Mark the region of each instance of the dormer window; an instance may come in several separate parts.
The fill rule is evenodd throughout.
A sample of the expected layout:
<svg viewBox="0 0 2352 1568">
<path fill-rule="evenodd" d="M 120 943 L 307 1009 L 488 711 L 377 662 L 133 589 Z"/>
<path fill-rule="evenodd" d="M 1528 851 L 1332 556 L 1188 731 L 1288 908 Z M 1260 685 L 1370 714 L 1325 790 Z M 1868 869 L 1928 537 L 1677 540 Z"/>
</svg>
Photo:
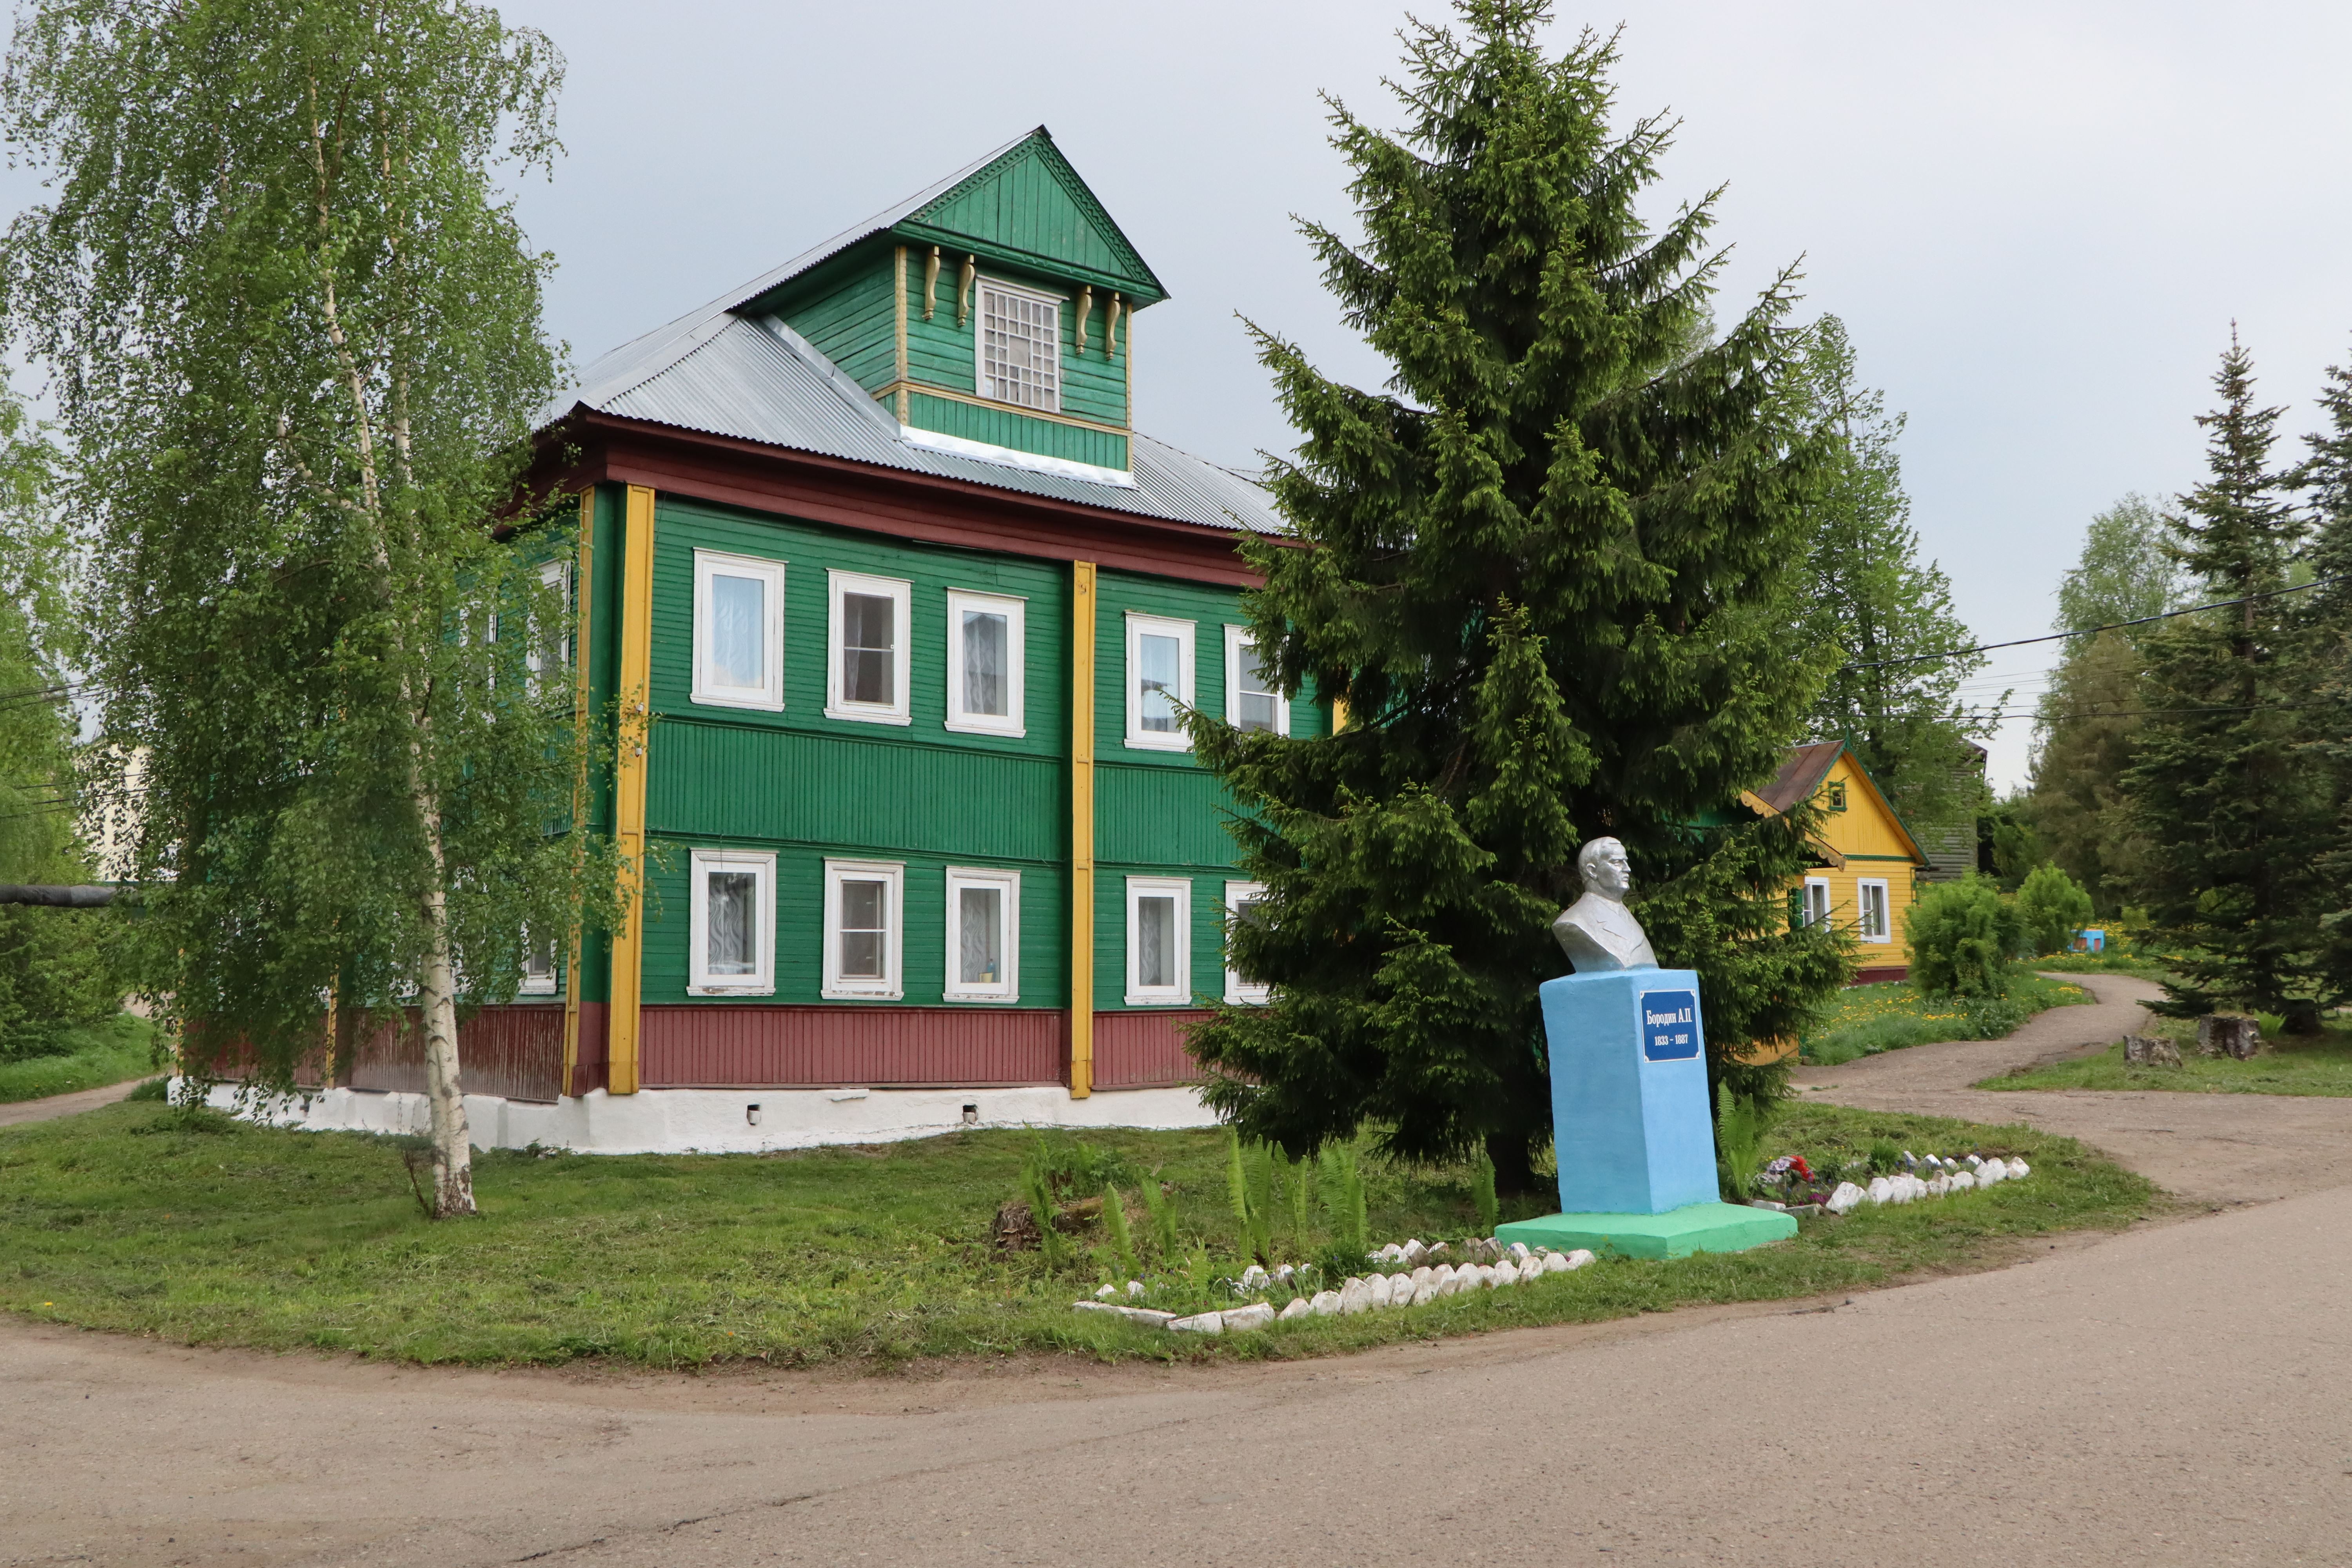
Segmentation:
<svg viewBox="0 0 2352 1568">
<path fill-rule="evenodd" d="M 981 279 L 978 284 L 979 308 L 977 312 L 979 385 L 983 396 L 1017 406 L 1056 413 L 1059 409 L 1059 300 L 998 281 Z"/>
</svg>

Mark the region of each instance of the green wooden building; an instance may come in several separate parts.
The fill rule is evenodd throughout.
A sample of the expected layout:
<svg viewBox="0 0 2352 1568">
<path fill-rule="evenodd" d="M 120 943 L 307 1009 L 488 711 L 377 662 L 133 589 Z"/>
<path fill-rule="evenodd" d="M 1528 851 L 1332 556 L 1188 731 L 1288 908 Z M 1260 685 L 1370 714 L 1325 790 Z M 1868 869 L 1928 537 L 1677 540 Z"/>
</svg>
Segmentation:
<svg viewBox="0 0 2352 1568">
<path fill-rule="evenodd" d="M 1203 1121 L 1181 1033 L 1206 1000 L 1253 994 L 1223 959 L 1225 918 L 1252 891 L 1234 872 L 1221 787 L 1193 763 L 1175 703 L 1302 735 L 1329 724 L 1328 708 L 1267 690 L 1239 621 L 1237 533 L 1283 531 L 1256 484 L 1134 431 L 1130 413 L 1140 317 L 1167 291 L 1042 128 L 714 302 L 598 359 L 543 423 L 543 479 L 578 503 L 525 537 L 577 597 L 574 674 L 586 712 L 618 712 L 589 792 L 599 824 L 647 868 L 635 918 L 532 975 L 531 995 L 469 1020 L 463 1041 L 482 1142 L 608 1148 L 746 1148 L 908 1135 L 968 1123 L 1179 1124 Z"/>
</svg>

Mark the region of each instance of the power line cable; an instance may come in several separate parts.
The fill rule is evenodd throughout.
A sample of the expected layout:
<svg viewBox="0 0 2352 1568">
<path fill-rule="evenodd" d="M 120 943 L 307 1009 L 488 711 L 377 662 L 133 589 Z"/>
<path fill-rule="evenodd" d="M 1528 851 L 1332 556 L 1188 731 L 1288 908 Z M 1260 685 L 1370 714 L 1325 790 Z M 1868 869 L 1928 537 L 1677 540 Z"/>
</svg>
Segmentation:
<svg viewBox="0 0 2352 1568">
<path fill-rule="evenodd" d="M 2126 628 L 2220 609 L 2238 606 L 2349 580 L 2346 574 L 2289 587 L 2137 618 L 2033 637 L 1977 646 L 1960 649 L 1849 663 L 1843 668 L 1862 668 L 1962 658 L 1973 654 L 2095 635 L 2106 630 Z"/>
</svg>

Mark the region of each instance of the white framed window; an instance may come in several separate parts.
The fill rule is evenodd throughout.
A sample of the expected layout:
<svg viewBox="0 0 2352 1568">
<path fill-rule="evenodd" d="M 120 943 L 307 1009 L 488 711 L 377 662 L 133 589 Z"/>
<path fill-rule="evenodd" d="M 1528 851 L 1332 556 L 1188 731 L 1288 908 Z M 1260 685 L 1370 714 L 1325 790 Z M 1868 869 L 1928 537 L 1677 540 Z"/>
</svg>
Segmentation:
<svg viewBox="0 0 2352 1568">
<path fill-rule="evenodd" d="M 697 549 L 695 558 L 692 700 L 696 704 L 779 710 L 784 707 L 782 679 L 785 563 Z"/>
<path fill-rule="evenodd" d="M 532 638 L 525 655 L 527 689 L 535 695 L 541 690 L 541 679 L 551 651 L 555 668 L 561 670 L 572 668 L 573 642 L 570 628 L 572 610 L 572 568 L 570 563 L 555 559 L 542 563 L 536 574 L 539 584 L 555 599 L 556 620 L 552 628 L 542 627 Z"/>
<path fill-rule="evenodd" d="M 1059 412 L 1059 298 L 1003 282 L 983 279 L 977 281 L 976 346 L 979 390 L 983 396 L 1015 406 Z"/>
<path fill-rule="evenodd" d="M 1126 620 L 1127 745 L 1132 749 L 1190 751 L 1192 742 L 1182 724 L 1178 705 L 1189 707 L 1194 700 L 1194 623 L 1129 612 Z"/>
<path fill-rule="evenodd" d="M 1225 970 L 1224 1000 L 1233 1005 L 1261 1005 L 1271 999 L 1271 984 L 1253 978 L 1238 968 L 1231 956 L 1231 939 L 1229 934 Z M 1264 885 L 1253 882 L 1227 882 L 1224 889 L 1228 932 L 1250 917 L 1250 910 L 1265 896 Z"/>
<path fill-rule="evenodd" d="M 1131 877 L 1127 879 L 1127 963 L 1125 1000 L 1129 1005 L 1185 1005 L 1191 1003 L 1189 938 L 1192 887 L 1187 879 Z"/>
<path fill-rule="evenodd" d="M 1288 734 L 1288 704 L 1261 667 L 1248 627 L 1229 624 L 1224 626 L 1227 723 L 1243 731 Z"/>
<path fill-rule="evenodd" d="M 1024 687 L 1025 658 L 1024 600 L 950 589 L 947 595 L 947 730 L 1014 736 L 1024 735 Z"/>
<path fill-rule="evenodd" d="M 903 725 L 911 722 L 907 651 L 911 591 L 908 581 L 829 570 L 829 621 L 826 717 Z"/>
<path fill-rule="evenodd" d="M 950 1001 L 1014 1002 L 1018 998 L 1018 963 L 1020 877 L 1017 871 L 950 868 L 946 871 L 946 970 L 942 996 Z"/>
<path fill-rule="evenodd" d="M 1869 942 L 1891 942 L 1892 937 L 1888 882 L 1882 879 L 1859 879 L 1856 884 L 1859 910 L 1858 940 Z"/>
<path fill-rule="evenodd" d="M 554 941 L 535 942 L 526 933 L 517 994 L 528 996 L 544 996 L 555 994 L 558 988 L 558 967 Z"/>
<path fill-rule="evenodd" d="M 697 848 L 690 852 L 689 994 L 767 994 L 774 993 L 774 882 L 776 858 L 772 852 Z"/>
<path fill-rule="evenodd" d="M 903 995 L 901 962 L 904 864 L 828 859 L 824 865 L 824 952 L 821 994 L 831 999 L 898 999 Z"/>
<path fill-rule="evenodd" d="M 1801 923 L 1808 926 L 1824 923 L 1829 920 L 1831 910 L 1831 888 L 1827 878 L 1808 877 L 1803 881 Z"/>
</svg>

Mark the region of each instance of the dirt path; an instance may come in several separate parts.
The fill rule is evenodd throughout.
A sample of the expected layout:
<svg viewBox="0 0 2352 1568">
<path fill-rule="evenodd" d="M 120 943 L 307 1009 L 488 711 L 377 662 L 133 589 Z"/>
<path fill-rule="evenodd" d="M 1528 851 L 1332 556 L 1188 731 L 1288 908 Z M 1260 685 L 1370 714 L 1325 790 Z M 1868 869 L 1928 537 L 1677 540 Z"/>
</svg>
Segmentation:
<svg viewBox="0 0 2352 1568">
<path fill-rule="evenodd" d="M 117 1084 L 37 1100 L 0 1103 L 0 1127 L 45 1121 L 68 1116 L 113 1104 L 128 1097 L 147 1074 Z"/>
<path fill-rule="evenodd" d="M 2003 1040 L 1919 1046 L 1835 1067 L 1801 1069 L 1795 1079 L 1802 1093 L 1852 1106 L 1948 1116 L 1991 1123 L 2025 1122 L 2039 1130 L 2081 1138 L 2190 1203 L 2221 1205 L 2269 1201 L 2321 1187 L 2352 1185 L 2352 1099 L 2214 1093 L 1981 1090 L 1971 1086 L 2019 1068 L 2092 1053 L 2139 1026 L 2147 1016 L 2141 1004 L 2160 994 L 2156 984 L 2122 975 L 2062 975 L 2093 992 L 2095 1004 L 2048 1010 Z"/>
<path fill-rule="evenodd" d="M 1259 1564 L 1265 1562 L 1776 1564 L 2218 1565 L 2344 1563 L 2352 1531 L 2349 1191 L 2287 1181 L 2273 1143 L 2302 1149 L 2341 1184 L 2347 1123 L 2271 1096 L 1990 1095 L 1965 1086 L 2008 1065 L 2103 1044 L 2136 1009 L 2134 989 L 2094 977 L 2104 1002 L 2048 1015 L 2010 1042 L 1916 1048 L 1808 1076 L 1825 1098 L 2040 1124 L 2182 1170 L 2229 1213 L 2051 1250 L 2013 1268 L 1811 1303 L 1779 1303 L 1389 1349 L 1344 1360 L 1193 1371 L 1032 1362 L 915 1378 L 429 1373 L 313 1358 L 189 1350 L 0 1321 L 0 1564 L 555 1564 L 708 1568 L 792 1563 Z"/>
</svg>

